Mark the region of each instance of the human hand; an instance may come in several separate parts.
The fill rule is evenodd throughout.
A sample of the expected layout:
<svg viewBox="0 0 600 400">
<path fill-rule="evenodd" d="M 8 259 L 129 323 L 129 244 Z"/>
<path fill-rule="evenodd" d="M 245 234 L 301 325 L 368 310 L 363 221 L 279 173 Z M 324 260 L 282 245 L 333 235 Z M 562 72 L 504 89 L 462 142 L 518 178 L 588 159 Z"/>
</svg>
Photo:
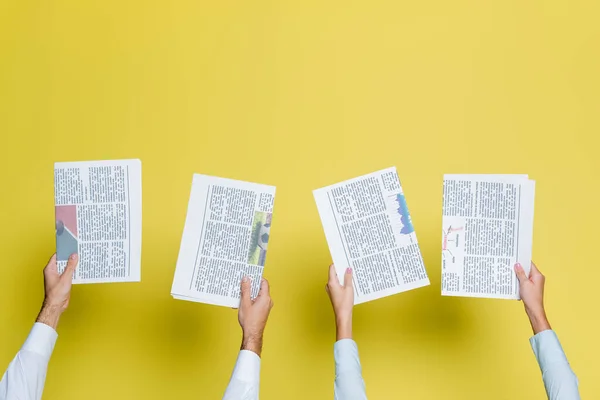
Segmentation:
<svg viewBox="0 0 600 400">
<path fill-rule="evenodd" d="M 43 271 L 44 275 L 45 298 L 40 312 L 36 321 L 48 325 L 56 330 L 59 318 L 69 305 L 73 276 L 78 263 L 78 255 L 75 253 L 70 256 L 63 274 L 59 274 L 56 259 L 56 254 L 54 254 Z"/>
<path fill-rule="evenodd" d="M 515 270 L 519 283 L 519 289 L 521 298 L 524 304 L 526 313 L 530 321 L 534 334 L 551 328 L 546 316 L 543 301 L 545 278 L 543 274 L 537 269 L 536 265 L 532 261 L 530 274 L 529 278 L 520 264 L 515 264 Z"/>
<path fill-rule="evenodd" d="M 352 314 L 354 303 L 354 293 L 351 268 L 346 269 L 344 277 L 344 287 L 340 284 L 334 264 L 331 264 L 329 268 L 329 277 L 326 289 L 333 307 L 336 320 L 336 340 L 347 339 L 352 339 Z"/>
<path fill-rule="evenodd" d="M 262 351 L 263 335 L 270 312 L 274 304 L 270 296 L 269 285 L 267 279 L 262 279 L 260 289 L 257 296 L 253 301 L 251 298 L 251 282 L 249 277 L 243 277 L 241 285 L 241 300 L 238 312 L 238 319 L 243 332 L 243 337 L 241 350 L 249 350 L 260 356 Z"/>
</svg>

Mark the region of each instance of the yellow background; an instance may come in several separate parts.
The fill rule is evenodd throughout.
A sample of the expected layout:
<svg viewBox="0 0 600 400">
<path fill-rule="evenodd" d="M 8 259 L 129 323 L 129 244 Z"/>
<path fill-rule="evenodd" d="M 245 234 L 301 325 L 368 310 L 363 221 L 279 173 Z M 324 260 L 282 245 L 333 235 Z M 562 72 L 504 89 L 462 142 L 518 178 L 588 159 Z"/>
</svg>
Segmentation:
<svg viewBox="0 0 600 400">
<path fill-rule="evenodd" d="M 276 304 L 267 327 L 262 370 L 261 399 L 331 399 L 334 373 L 332 351 L 334 332 L 332 313 L 324 288 L 330 258 L 311 190 L 393 165 L 398 166 L 432 285 L 355 308 L 355 331 L 370 399 L 543 399 L 542 379 L 529 344 L 530 329 L 520 302 L 440 297 L 442 173 L 527 173 L 537 181 L 534 257 L 547 278 L 547 311 L 579 379 L 583 399 L 600 397 L 598 287 L 600 280 L 599 142 L 600 120 L 600 3 L 594 0 L 412 1 L 240 1 L 4 0 L 0 2 L 0 160 L 3 263 L 0 272 L 0 370 L 7 365 L 25 339 L 42 301 L 42 268 L 54 249 L 53 170 L 54 161 L 141 158 L 143 167 L 143 231 L 142 284 L 75 286 L 71 306 L 62 319 L 46 385 L 45 399 L 218 399 L 227 385 L 241 339 L 235 310 L 172 300 L 169 294 L 182 232 L 193 172 L 277 185 L 273 231 L 266 271 Z"/>
</svg>

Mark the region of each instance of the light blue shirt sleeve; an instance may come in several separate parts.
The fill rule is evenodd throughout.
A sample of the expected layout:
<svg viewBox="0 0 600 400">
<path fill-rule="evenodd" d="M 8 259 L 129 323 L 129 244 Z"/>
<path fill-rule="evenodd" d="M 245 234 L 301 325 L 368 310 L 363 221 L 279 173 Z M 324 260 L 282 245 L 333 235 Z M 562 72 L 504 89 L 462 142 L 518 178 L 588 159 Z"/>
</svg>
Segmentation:
<svg viewBox="0 0 600 400">
<path fill-rule="evenodd" d="M 46 376 L 48 364 L 58 335 L 54 329 L 42 323 L 35 323 L 27 339 L 21 349 L 17 354 L 8 367 L 0 382 L 0 400 L 40 400 L 43 392 Z"/>
<path fill-rule="evenodd" d="M 367 400 L 365 385 L 362 375 L 362 370 L 359 358 L 357 344 L 351 339 L 343 339 L 334 343 L 335 374 L 336 372 L 334 387 L 334 396 L 335 400 Z"/>
<path fill-rule="evenodd" d="M 537 334 L 529 340 L 541 370 L 544 384 L 547 394 L 549 400 L 580 400 L 577 377 L 571 369 L 565 354 L 554 331 L 550 330 L 546 330 Z"/>
</svg>

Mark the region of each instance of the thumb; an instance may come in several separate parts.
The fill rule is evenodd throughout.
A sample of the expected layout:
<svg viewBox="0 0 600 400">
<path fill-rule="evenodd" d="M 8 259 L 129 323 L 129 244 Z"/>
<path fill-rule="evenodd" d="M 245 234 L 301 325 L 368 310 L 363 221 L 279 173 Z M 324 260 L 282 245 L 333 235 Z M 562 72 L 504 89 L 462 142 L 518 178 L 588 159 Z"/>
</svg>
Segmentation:
<svg viewBox="0 0 600 400">
<path fill-rule="evenodd" d="M 531 275 L 534 276 L 542 276 L 544 275 L 540 272 L 535 263 L 531 262 Z"/>
<path fill-rule="evenodd" d="M 344 275 L 344 287 L 352 287 L 352 268 L 347 268 Z"/>
<path fill-rule="evenodd" d="M 73 279 L 76 268 L 77 267 L 79 258 L 77 253 L 74 253 L 70 255 L 68 260 L 67 265 L 62 275 L 64 277 L 70 281 Z"/>
<path fill-rule="evenodd" d="M 520 284 L 522 284 L 528 280 L 528 278 L 524 270 L 521 265 L 522 264 L 517 263 L 514 268 L 518 279 Z"/>
<path fill-rule="evenodd" d="M 266 279 L 262 278 L 261 281 L 260 289 L 258 295 L 259 297 L 265 295 L 270 296 L 270 287 L 268 282 Z"/>
<path fill-rule="evenodd" d="M 331 264 L 329 268 L 329 273 L 328 284 L 331 285 L 335 285 L 339 286 L 340 284 L 334 264 Z"/>
<path fill-rule="evenodd" d="M 57 267 L 57 255 L 55 252 L 49 261 L 47 265 L 45 268 L 45 270 L 52 271 L 53 273 L 57 273 L 58 268 Z"/>
<path fill-rule="evenodd" d="M 248 276 L 244 276 L 241 283 L 241 304 L 242 306 L 246 306 L 251 305 L 251 284 L 250 279 Z"/>
</svg>

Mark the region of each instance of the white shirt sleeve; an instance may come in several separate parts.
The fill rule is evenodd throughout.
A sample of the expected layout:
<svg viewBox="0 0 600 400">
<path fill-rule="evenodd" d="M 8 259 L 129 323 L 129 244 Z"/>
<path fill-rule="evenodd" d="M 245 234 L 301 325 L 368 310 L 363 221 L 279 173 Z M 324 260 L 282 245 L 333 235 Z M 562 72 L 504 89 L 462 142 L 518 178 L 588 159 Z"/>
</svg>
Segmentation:
<svg viewBox="0 0 600 400">
<path fill-rule="evenodd" d="M 237 361 L 228 386 L 224 395 L 223 400 L 258 400 L 259 396 L 260 365 L 261 361 L 260 357 L 254 352 L 246 350 L 241 350 L 238 356 Z"/>
<path fill-rule="evenodd" d="M 0 382 L 0 400 L 40 400 L 42 396 L 49 361 L 58 335 L 54 329 L 42 323 L 35 323 L 27 339 L 21 349 L 17 354 L 8 367 Z"/>
<path fill-rule="evenodd" d="M 541 370 L 544 384 L 547 394 L 549 400 L 580 400 L 577 378 L 570 366 L 556 334 L 551 330 L 546 330 L 537 334 L 529 340 Z"/>
<path fill-rule="evenodd" d="M 334 396 L 335 400 L 367 400 L 365 385 L 362 375 L 362 371 L 358 353 L 358 348 L 356 343 L 351 339 L 343 339 L 336 342 L 334 346 L 335 371 L 336 373 L 334 387 Z"/>
</svg>

